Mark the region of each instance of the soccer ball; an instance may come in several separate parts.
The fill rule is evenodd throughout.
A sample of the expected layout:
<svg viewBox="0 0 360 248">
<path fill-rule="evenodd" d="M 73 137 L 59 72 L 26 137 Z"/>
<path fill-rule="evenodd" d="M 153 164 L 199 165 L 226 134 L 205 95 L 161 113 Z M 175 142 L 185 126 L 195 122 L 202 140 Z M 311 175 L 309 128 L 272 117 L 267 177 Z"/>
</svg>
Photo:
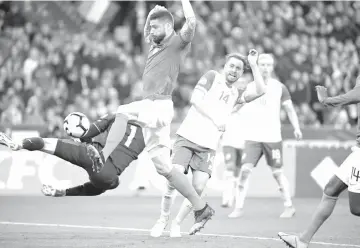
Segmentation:
<svg viewBox="0 0 360 248">
<path fill-rule="evenodd" d="M 71 113 L 65 118 L 63 123 L 63 127 L 66 133 L 70 136 L 76 138 L 80 138 L 84 136 L 86 134 L 90 127 L 90 122 L 88 118 L 82 113 L 78 112 L 75 112 Z"/>
</svg>

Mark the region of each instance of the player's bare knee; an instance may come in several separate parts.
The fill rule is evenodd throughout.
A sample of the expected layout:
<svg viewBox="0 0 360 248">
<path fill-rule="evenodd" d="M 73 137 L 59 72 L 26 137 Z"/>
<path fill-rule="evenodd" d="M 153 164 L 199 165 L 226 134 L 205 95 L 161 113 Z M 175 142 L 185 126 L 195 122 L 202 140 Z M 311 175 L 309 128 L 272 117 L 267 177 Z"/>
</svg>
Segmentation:
<svg viewBox="0 0 360 248">
<path fill-rule="evenodd" d="M 326 185 L 323 191 L 324 193 L 325 194 L 332 197 L 338 197 L 347 187 L 347 185 L 340 179 L 336 176 L 333 176 Z"/>
<path fill-rule="evenodd" d="M 283 170 L 278 168 L 272 168 L 272 174 L 275 179 L 277 179 L 283 174 Z"/>
<path fill-rule="evenodd" d="M 248 177 L 251 173 L 254 167 L 252 164 L 245 164 L 241 167 L 240 174 L 240 178 L 243 177 Z"/>
<path fill-rule="evenodd" d="M 117 188 L 119 186 L 120 182 L 119 178 L 117 178 L 110 184 L 108 189 L 111 190 Z"/>
<path fill-rule="evenodd" d="M 198 194 L 199 195 L 201 195 L 204 189 L 205 189 L 206 183 L 207 182 L 193 182 L 193 186 L 195 190 Z"/>
<path fill-rule="evenodd" d="M 178 170 L 182 172 L 183 173 L 185 173 L 185 167 L 182 165 L 177 164 L 173 164 L 173 167 Z"/>
</svg>

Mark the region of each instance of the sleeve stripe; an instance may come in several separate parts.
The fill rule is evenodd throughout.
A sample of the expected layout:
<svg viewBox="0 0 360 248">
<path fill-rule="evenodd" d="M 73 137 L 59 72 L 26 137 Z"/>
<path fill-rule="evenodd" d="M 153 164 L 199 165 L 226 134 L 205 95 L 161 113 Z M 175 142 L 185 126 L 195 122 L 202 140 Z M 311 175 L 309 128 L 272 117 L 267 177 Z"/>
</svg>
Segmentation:
<svg viewBox="0 0 360 248">
<path fill-rule="evenodd" d="M 101 133 L 101 132 L 100 128 L 95 124 L 97 123 L 93 123 L 93 124 L 97 129 L 100 133 Z"/>
</svg>

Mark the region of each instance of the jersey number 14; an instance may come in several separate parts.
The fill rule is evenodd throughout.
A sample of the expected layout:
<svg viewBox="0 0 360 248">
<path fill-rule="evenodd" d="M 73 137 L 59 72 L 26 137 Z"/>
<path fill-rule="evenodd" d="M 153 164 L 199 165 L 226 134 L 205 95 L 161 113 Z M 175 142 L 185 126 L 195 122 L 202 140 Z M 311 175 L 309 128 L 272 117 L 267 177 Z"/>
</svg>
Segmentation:
<svg viewBox="0 0 360 248">
<path fill-rule="evenodd" d="M 227 93 L 226 95 L 224 91 L 223 91 L 219 99 L 220 100 L 224 101 L 227 105 L 229 99 L 229 95 Z"/>
</svg>

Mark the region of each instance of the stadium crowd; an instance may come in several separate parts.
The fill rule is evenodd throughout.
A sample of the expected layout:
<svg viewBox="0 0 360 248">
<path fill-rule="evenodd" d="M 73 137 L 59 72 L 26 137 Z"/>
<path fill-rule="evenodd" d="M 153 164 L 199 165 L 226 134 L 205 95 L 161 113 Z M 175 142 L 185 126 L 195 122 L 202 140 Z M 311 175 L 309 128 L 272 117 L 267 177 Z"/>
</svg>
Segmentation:
<svg viewBox="0 0 360 248">
<path fill-rule="evenodd" d="M 276 61 L 275 76 L 288 87 L 293 99 L 302 125 L 318 127 L 322 125 L 329 125 L 339 128 L 348 128 L 356 123 L 356 106 L 351 106 L 341 109 L 324 109 L 317 103 L 315 85 L 326 85 L 331 96 L 346 92 L 354 86 L 355 78 L 359 71 L 360 27 L 360 2 L 337 1 L 333 2 L 266 2 L 210 2 L 194 1 L 193 5 L 199 18 L 195 40 L 179 76 L 177 88 L 173 96 L 176 112 L 176 121 L 181 120 L 189 106 L 189 99 L 193 88 L 200 76 L 208 70 L 221 68 L 225 54 L 236 51 L 245 54 L 251 48 L 255 48 L 260 52 L 274 53 Z M 122 24 L 131 26 L 129 35 L 105 33 L 94 34 L 82 33 L 72 33 L 60 25 L 54 26 L 46 22 L 27 20 L 26 13 L 34 10 L 29 0 L 20 9 L 18 5 L 10 5 L 6 11 L 1 10 L 0 22 L 2 34 L 0 60 L 0 122 L 4 127 L 21 124 L 48 125 L 53 133 L 61 129 L 63 118 L 70 112 L 77 111 L 85 113 L 90 119 L 94 119 L 110 111 L 115 111 L 118 105 L 137 99 L 141 90 L 141 75 L 144 64 L 141 33 L 149 7 L 138 2 Z M 177 28 L 181 27 L 183 19 L 180 3 L 168 2 L 167 6 L 174 15 Z M 243 80 L 252 80 L 248 74 Z M 283 123 L 287 122 L 285 115 L 282 115 Z"/>
</svg>

